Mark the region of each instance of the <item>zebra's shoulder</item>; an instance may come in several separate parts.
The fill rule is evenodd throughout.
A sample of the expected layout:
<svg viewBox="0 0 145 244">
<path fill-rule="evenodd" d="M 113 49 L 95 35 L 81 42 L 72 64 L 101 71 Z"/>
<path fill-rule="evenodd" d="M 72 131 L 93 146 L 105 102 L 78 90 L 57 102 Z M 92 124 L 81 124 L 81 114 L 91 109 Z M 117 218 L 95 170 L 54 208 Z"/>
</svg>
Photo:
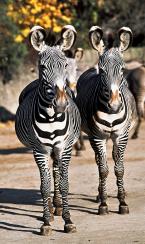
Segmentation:
<svg viewBox="0 0 145 244">
<path fill-rule="evenodd" d="M 78 81 L 79 83 L 79 80 L 83 79 L 88 78 L 88 75 L 90 77 L 97 76 L 97 72 L 96 68 L 92 67 L 93 68 L 90 68 L 87 70 L 82 74 L 81 75 Z"/>
</svg>

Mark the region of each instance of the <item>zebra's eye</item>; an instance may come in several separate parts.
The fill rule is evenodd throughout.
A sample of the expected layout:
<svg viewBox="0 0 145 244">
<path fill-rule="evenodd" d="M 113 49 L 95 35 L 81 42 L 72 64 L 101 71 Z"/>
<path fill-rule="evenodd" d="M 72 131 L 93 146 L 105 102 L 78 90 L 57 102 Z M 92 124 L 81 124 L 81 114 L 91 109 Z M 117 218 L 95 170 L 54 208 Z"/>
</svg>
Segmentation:
<svg viewBox="0 0 145 244">
<path fill-rule="evenodd" d="M 121 75 L 123 75 L 125 70 L 125 68 L 122 68 L 121 71 Z"/>
</svg>

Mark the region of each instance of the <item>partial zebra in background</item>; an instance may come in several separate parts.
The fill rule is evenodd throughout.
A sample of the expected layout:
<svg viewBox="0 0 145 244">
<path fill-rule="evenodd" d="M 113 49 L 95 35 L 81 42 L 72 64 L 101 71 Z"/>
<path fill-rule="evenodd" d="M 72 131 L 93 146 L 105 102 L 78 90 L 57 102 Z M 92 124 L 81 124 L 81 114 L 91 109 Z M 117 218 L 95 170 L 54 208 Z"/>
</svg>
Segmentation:
<svg viewBox="0 0 145 244">
<path fill-rule="evenodd" d="M 130 69 L 129 68 L 129 64 L 126 65 L 126 72 L 128 73 L 126 77 L 130 91 L 131 91 L 135 99 L 136 103 L 138 117 L 138 121 L 135 128 L 132 136 L 130 137 L 133 139 L 134 139 L 138 138 L 139 130 L 142 120 L 144 120 L 145 118 L 145 67 L 141 64 L 136 62 L 136 67 L 138 64 L 138 67 Z M 128 66 L 128 70 L 127 68 Z"/>
<path fill-rule="evenodd" d="M 70 50 L 66 51 L 65 54 L 67 58 L 68 64 L 68 68 L 67 83 L 69 87 L 73 92 L 75 97 L 74 96 L 74 101 L 77 94 L 76 85 L 77 87 L 77 82 L 80 76 L 83 72 L 83 70 L 79 68 L 79 63 L 81 60 L 83 56 L 83 49 L 81 48 L 77 48 L 74 52 L 74 53 Z M 74 145 L 75 153 L 76 156 L 81 156 L 81 151 L 85 150 L 86 148 L 85 149 L 84 139 L 82 131 L 80 131 L 80 136 L 78 140 Z"/>
<path fill-rule="evenodd" d="M 124 154 L 128 139 L 128 135 L 129 131 L 136 121 L 137 116 L 136 111 L 135 101 L 127 86 L 127 82 L 123 75 L 123 70 L 125 66 L 122 56 L 124 51 L 129 47 L 132 37 L 132 31 L 127 27 L 123 27 L 120 29 L 118 34 L 120 42 L 119 47 L 106 48 L 102 39 L 103 35 L 103 32 L 101 28 L 97 26 L 93 26 L 89 32 L 89 38 L 93 48 L 96 49 L 99 55 L 99 62 L 97 68 L 92 68 L 83 73 L 80 77 L 77 84 L 77 92 L 76 103 L 80 111 L 82 123 L 82 130 L 88 135 L 90 143 L 95 153 L 95 157 L 99 172 L 99 196 L 101 203 L 99 207 L 99 214 L 108 214 L 106 182 L 109 171 L 107 163 L 106 148 L 107 139 L 113 140 L 113 149 L 112 154 L 115 165 L 114 169 L 117 180 L 118 191 L 119 209 L 119 214 L 125 214 L 129 213 L 129 208 L 125 201 L 125 193 L 123 180 L 124 170 Z"/>
<path fill-rule="evenodd" d="M 56 208 L 56 213 L 61 207 L 61 197 L 62 199 L 62 216 L 65 222 L 64 229 L 65 232 L 75 232 L 76 228 L 71 219 L 68 204 L 68 193 L 69 189 L 68 178 L 68 168 L 71 155 L 72 147 L 79 137 L 81 120 L 79 111 L 72 98 L 72 94 L 68 86 L 66 86 L 67 72 L 68 63 L 63 51 L 70 49 L 74 44 L 76 37 L 76 32 L 73 26 L 67 25 L 61 30 L 61 38 L 58 45 L 50 47 L 45 43 L 46 34 L 45 30 L 39 26 L 35 26 L 31 29 L 30 38 L 31 43 L 35 50 L 39 51 L 39 79 L 32 83 L 32 87 L 31 91 L 26 89 L 22 93 L 19 100 L 20 104 L 16 113 L 16 124 L 15 122 L 16 133 L 20 141 L 25 145 L 32 148 L 35 160 L 39 168 L 41 181 L 41 191 L 43 202 L 44 211 L 43 212 L 43 219 L 44 223 L 41 228 L 41 235 L 47 235 L 51 234 L 52 228 L 51 230 L 50 222 L 53 215 L 51 199 L 51 177 L 48 163 L 50 156 L 53 160 L 54 187 L 55 187 L 53 203 Z"/>
</svg>

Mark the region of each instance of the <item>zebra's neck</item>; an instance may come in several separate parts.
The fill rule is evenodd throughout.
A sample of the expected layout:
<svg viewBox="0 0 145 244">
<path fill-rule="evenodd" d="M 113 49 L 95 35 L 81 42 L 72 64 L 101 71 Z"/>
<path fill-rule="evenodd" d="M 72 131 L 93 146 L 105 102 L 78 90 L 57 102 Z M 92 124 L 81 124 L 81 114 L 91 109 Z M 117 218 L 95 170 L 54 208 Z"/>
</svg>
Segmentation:
<svg viewBox="0 0 145 244">
<path fill-rule="evenodd" d="M 56 112 L 55 107 L 53 103 L 53 100 L 55 95 L 54 86 L 53 88 L 52 84 L 46 83 L 40 83 L 36 99 L 36 102 L 34 107 L 35 113 L 34 111 L 35 117 L 35 119 L 38 120 L 43 123 L 50 122 L 54 120 L 54 117 L 56 117 Z M 59 114 L 58 115 L 59 117 Z"/>
<path fill-rule="evenodd" d="M 39 86 L 38 93 L 38 97 L 43 105 L 46 107 L 52 105 L 55 94 L 55 89 L 53 85 L 53 84 L 46 82 L 41 82 Z"/>
</svg>

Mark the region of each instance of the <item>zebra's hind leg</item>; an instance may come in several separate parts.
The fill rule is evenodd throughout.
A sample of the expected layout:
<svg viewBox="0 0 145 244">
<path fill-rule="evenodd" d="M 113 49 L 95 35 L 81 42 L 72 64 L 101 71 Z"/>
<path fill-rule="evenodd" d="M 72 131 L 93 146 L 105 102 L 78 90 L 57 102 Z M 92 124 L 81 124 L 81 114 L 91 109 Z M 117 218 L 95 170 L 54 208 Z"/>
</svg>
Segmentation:
<svg viewBox="0 0 145 244">
<path fill-rule="evenodd" d="M 68 167 L 71 155 L 71 152 L 67 151 L 66 153 L 63 153 L 62 160 L 59 165 L 61 166 L 59 167 L 60 173 L 60 190 L 62 197 L 62 208 L 63 206 L 62 216 L 65 222 L 64 228 L 64 232 L 67 233 L 72 233 L 76 232 L 76 227 L 74 223 L 71 220 L 70 211 L 69 213 L 68 198 L 69 187 L 68 176 Z"/>
<path fill-rule="evenodd" d="M 141 124 L 141 120 L 142 121 L 140 117 L 139 117 L 136 127 L 135 127 L 133 135 L 132 134 L 131 139 L 137 139 L 138 137 L 139 129 Z"/>
<path fill-rule="evenodd" d="M 122 146 L 119 147 L 119 144 L 118 146 L 114 145 L 113 148 L 113 153 L 112 151 L 113 158 L 115 162 L 115 166 L 114 169 L 117 180 L 118 192 L 118 199 L 120 204 L 119 205 L 119 213 L 122 214 L 128 214 L 129 212 L 129 208 L 125 201 L 125 190 L 123 184 L 124 186 L 123 178 L 124 172 L 124 168 L 123 161 L 124 151 L 126 146 L 124 140 L 123 146 L 124 144 L 124 147 Z"/>
<path fill-rule="evenodd" d="M 48 167 L 47 156 L 46 154 L 43 154 L 39 152 L 34 151 L 34 157 L 37 164 L 40 172 L 41 184 L 41 193 L 43 201 L 43 209 L 44 207 L 43 214 L 43 218 L 44 224 L 41 226 L 40 231 L 41 235 L 43 235 L 47 236 L 51 234 L 52 230 L 51 226 L 50 225 L 50 219 L 51 217 L 49 208 L 49 204 L 48 204 L 51 200 L 51 195 L 50 197 L 51 189 L 51 180 L 50 171 Z"/>
<path fill-rule="evenodd" d="M 79 139 L 78 139 L 76 143 L 74 144 L 74 148 L 76 152 L 76 156 L 81 156 L 81 147 Z"/>
<path fill-rule="evenodd" d="M 108 207 L 106 202 L 107 200 L 107 196 L 106 183 L 107 177 L 109 172 L 106 157 L 106 141 L 104 140 L 90 139 L 90 142 L 93 149 L 95 153 L 95 157 L 97 165 L 98 165 L 99 175 L 99 188 L 98 186 L 99 194 L 99 199 L 101 203 L 100 202 L 98 213 L 100 215 L 104 215 L 108 214 Z"/>
<path fill-rule="evenodd" d="M 59 161 L 55 160 L 53 162 L 53 170 L 54 186 L 54 191 L 53 204 L 55 208 L 54 215 L 58 216 L 62 216 L 62 198 L 60 192 L 59 186 L 60 178 L 58 163 L 58 162 Z"/>
<path fill-rule="evenodd" d="M 80 131 L 80 135 L 78 140 L 77 141 L 74 145 L 74 147 L 76 151 L 76 156 L 81 156 L 81 151 L 82 151 L 86 150 L 84 142 L 84 139 L 82 131 Z"/>
<path fill-rule="evenodd" d="M 82 130 L 80 133 L 79 142 L 80 140 L 81 149 L 82 151 L 86 150 L 85 143 L 84 142 L 84 138 Z"/>
</svg>

